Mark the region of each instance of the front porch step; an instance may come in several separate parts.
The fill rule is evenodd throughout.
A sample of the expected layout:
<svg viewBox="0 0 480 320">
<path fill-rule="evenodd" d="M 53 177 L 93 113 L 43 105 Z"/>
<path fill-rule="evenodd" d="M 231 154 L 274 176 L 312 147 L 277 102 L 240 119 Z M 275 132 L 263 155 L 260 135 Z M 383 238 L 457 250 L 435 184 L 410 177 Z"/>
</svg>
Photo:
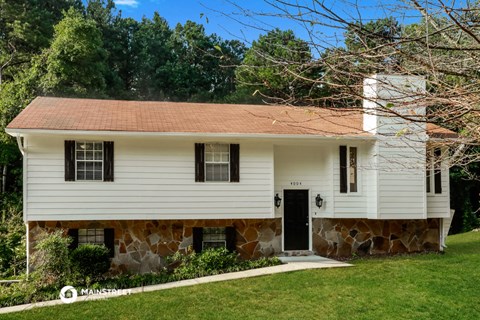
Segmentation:
<svg viewBox="0 0 480 320">
<path fill-rule="evenodd" d="M 310 250 L 293 250 L 291 251 L 285 251 L 277 255 L 279 257 L 288 257 L 305 256 L 312 256 L 316 254 L 312 251 Z"/>
</svg>

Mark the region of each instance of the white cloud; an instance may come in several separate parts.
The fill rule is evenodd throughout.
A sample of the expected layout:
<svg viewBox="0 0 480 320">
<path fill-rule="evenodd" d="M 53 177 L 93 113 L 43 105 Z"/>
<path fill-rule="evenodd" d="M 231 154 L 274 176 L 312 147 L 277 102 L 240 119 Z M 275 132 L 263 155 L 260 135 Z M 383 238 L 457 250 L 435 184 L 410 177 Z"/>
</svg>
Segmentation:
<svg viewBox="0 0 480 320">
<path fill-rule="evenodd" d="M 119 6 L 124 6 L 137 7 L 139 3 L 137 0 L 114 0 L 115 4 Z"/>
</svg>

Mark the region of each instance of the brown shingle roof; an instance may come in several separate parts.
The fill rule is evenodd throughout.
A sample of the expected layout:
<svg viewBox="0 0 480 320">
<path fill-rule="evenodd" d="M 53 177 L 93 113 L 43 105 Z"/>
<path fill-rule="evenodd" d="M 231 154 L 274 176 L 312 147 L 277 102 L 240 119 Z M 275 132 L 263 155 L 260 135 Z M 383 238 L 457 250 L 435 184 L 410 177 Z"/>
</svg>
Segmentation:
<svg viewBox="0 0 480 320">
<path fill-rule="evenodd" d="M 47 97 L 38 97 L 8 125 L 6 129 L 34 129 L 57 130 L 101 131 L 151 132 L 174 133 L 199 133 L 307 135 L 332 136 L 367 136 L 371 135 L 362 130 L 362 116 L 359 112 L 278 106 L 218 104 L 104 100 L 59 98 Z M 451 133 L 451 131 L 435 126 L 439 134 Z"/>
</svg>

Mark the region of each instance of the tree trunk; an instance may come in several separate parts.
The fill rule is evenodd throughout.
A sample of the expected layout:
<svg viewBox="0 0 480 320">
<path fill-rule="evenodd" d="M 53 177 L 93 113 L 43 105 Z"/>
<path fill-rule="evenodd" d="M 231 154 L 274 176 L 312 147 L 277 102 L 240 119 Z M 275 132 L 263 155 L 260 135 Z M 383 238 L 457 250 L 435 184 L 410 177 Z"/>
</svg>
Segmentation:
<svg viewBox="0 0 480 320">
<path fill-rule="evenodd" d="M 2 176 L 2 182 L 1 189 L 1 193 L 5 193 L 6 189 L 7 175 L 7 165 L 3 165 Z"/>
</svg>

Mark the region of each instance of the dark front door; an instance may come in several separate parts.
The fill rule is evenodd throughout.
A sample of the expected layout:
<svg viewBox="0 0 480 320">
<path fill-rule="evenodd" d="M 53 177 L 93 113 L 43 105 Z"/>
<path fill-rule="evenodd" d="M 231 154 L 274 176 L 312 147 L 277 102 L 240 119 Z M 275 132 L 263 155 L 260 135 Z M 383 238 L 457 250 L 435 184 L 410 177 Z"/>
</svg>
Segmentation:
<svg viewBox="0 0 480 320">
<path fill-rule="evenodd" d="M 284 190 L 284 250 L 309 250 L 309 225 L 308 190 Z"/>
</svg>

